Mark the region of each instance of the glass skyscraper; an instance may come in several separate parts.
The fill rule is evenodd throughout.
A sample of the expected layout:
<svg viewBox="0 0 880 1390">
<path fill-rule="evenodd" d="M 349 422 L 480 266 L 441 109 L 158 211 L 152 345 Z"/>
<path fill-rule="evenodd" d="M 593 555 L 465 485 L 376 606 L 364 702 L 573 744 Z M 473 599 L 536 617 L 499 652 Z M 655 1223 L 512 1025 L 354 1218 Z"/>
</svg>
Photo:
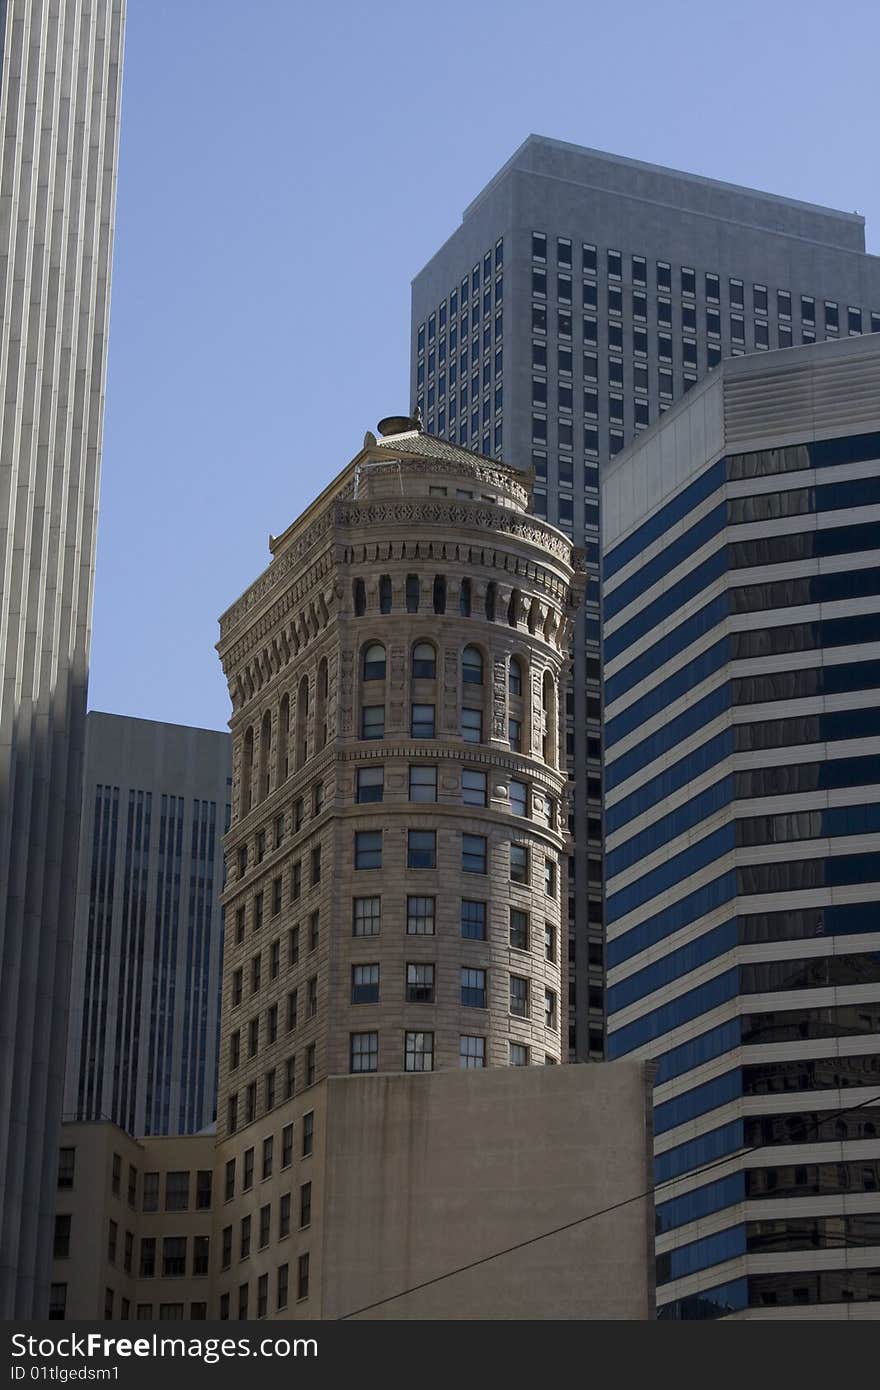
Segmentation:
<svg viewBox="0 0 880 1390">
<path fill-rule="evenodd" d="M 726 362 L 605 471 L 602 490 L 608 1004 L 608 1056 L 656 1057 L 655 1150 L 658 1309 L 662 1318 L 793 1316 L 876 1316 L 880 1295 L 880 411 L 880 337 L 866 337 Z"/>
</svg>

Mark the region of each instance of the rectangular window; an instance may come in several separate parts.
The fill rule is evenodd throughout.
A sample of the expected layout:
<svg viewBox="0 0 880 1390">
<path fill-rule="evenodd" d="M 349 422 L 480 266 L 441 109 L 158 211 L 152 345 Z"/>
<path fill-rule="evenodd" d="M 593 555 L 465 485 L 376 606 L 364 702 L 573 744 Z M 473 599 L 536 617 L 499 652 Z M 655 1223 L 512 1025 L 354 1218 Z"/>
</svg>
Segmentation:
<svg viewBox="0 0 880 1390">
<path fill-rule="evenodd" d="M 511 1014 L 520 1017 L 528 1017 L 529 1009 L 529 982 L 527 978 L 511 975 L 509 979 L 509 1009 Z"/>
<path fill-rule="evenodd" d="M 509 1064 L 512 1066 L 524 1066 L 528 1065 L 529 1061 L 528 1047 L 522 1044 L 511 1042 L 509 1044 Z"/>
<path fill-rule="evenodd" d="M 434 1003 L 434 965 L 430 963 L 408 963 L 406 967 L 406 1001 L 410 1003 Z"/>
<path fill-rule="evenodd" d="M 485 1068 L 486 1063 L 485 1038 L 481 1036 L 469 1035 L 460 1035 L 460 1069 L 480 1069 Z"/>
<path fill-rule="evenodd" d="M 189 1189 L 190 1175 L 189 1171 L 170 1171 L 166 1174 L 165 1193 L 165 1211 L 187 1211 L 189 1204 Z"/>
<path fill-rule="evenodd" d="M 365 1033 L 351 1033 L 350 1038 L 350 1073 L 376 1072 L 378 1068 L 378 1032 L 367 1032 Z"/>
<path fill-rule="evenodd" d="M 379 1002 L 379 991 L 380 967 L 378 963 L 353 965 L 351 969 L 351 1004 L 370 1004 Z"/>
<path fill-rule="evenodd" d="M 225 1169 L 225 1177 L 224 1200 L 228 1201 L 232 1200 L 235 1194 L 235 1172 L 236 1160 L 233 1158 L 226 1162 Z"/>
<path fill-rule="evenodd" d="M 434 1036 L 432 1032 L 413 1032 L 407 1031 L 405 1035 L 405 1071 L 410 1072 L 424 1072 L 433 1070 Z"/>
<path fill-rule="evenodd" d="M 282 1131 L 282 1143 L 281 1166 L 284 1169 L 291 1166 L 293 1157 L 294 1127 L 292 1123 L 285 1125 Z"/>
<path fill-rule="evenodd" d="M 436 867 L 436 831 L 409 830 L 407 836 L 407 868 L 412 869 L 427 869 Z"/>
<path fill-rule="evenodd" d="M 311 1181 L 301 1185 L 300 1190 L 300 1217 L 299 1224 L 301 1229 L 309 1227 L 311 1219 Z"/>
<path fill-rule="evenodd" d="M 280 972 L 280 939 L 276 939 L 270 945 L 270 978 L 277 978 Z"/>
<path fill-rule="evenodd" d="M 545 958 L 552 963 L 556 960 L 556 936 L 555 927 L 552 922 L 545 921 L 545 931 L 544 935 L 545 943 Z"/>
<path fill-rule="evenodd" d="M 762 313 L 766 314 L 768 306 L 768 299 L 766 286 L 755 284 L 753 287 L 753 306 L 756 313 Z"/>
<path fill-rule="evenodd" d="M 480 901 L 461 899 L 461 936 L 468 939 L 486 940 L 486 902 Z"/>
<path fill-rule="evenodd" d="M 836 302 L 829 301 L 825 301 L 824 306 L 824 313 L 825 327 L 826 331 L 837 332 L 839 325 L 838 306 Z"/>
<path fill-rule="evenodd" d="M 314 1136 L 314 1111 L 304 1114 L 302 1123 L 303 1127 L 302 1136 L 302 1157 L 310 1156 L 313 1150 Z"/>
<path fill-rule="evenodd" d="M 509 943 L 512 948 L 520 950 L 529 950 L 529 918 L 528 913 L 518 909 L 511 908 L 509 923 Z"/>
<path fill-rule="evenodd" d="M 259 991 L 261 982 L 261 954 L 256 954 L 251 961 L 251 995 Z"/>
<path fill-rule="evenodd" d="M 270 1135 L 264 1138 L 262 1146 L 262 1177 L 264 1180 L 272 1176 L 274 1156 L 274 1136 Z"/>
<path fill-rule="evenodd" d="M 276 1309 L 281 1310 L 286 1309 L 288 1305 L 289 1291 L 289 1265 L 286 1262 L 278 1267 L 276 1281 Z"/>
<path fill-rule="evenodd" d="M 352 935 L 357 936 L 369 936 L 379 934 L 381 926 L 381 898 L 376 896 L 370 897 L 358 897 L 353 899 L 353 922 Z"/>
<path fill-rule="evenodd" d="M 320 924 L 320 911 L 316 910 L 311 913 L 309 917 L 309 952 L 316 950 L 319 944 Z"/>
<path fill-rule="evenodd" d="M 239 1257 L 241 1259 L 248 1258 L 250 1254 L 252 1218 L 249 1214 L 241 1219 L 240 1228 Z"/>
<path fill-rule="evenodd" d="M 298 963 L 300 956 L 300 948 L 299 944 L 300 936 L 300 926 L 295 926 L 288 932 L 288 955 L 289 965 L 293 966 Z"/>
<path fill-rule="evenodd" d="M 385 705 L 373 705 L 362 707 L 361 732 L 361 739 L 366 740 L 383 739 L 385 724 Z"/>
<path fill-rule="evenodd" d="M 382 868 L 382 831 L 361 831 L 355 833 L 355 870 Z"/>
<path fill-rule="evenodd" d="M 430 897 L 407 895 L 407 923 L 406 930 L 408 935 L 433 935 L 435 931 L 435 897 Z"/>
<path fill-rule="evenodd" d="M 295 1056 L 291 1056 L 286 1059 L 285 1066 L 285 1098 L 289 1099 L 295 1094 L 296 1074 L 296 1060 Z"/>
<path fill-rule="evenodd" d="M 281 1196 L 279 1204 L 279 1228 L 278 1232 L 279 1240 L 289 1235 L 291 1226 L 291 1193 L 287 1192 Z"/>
<path fill-rule="evenodd" d="M 317 976 L 312 976 L 307 983 L 307 1015 L 309 1018 L 316 1016 L 318 1009 L 318 983 Z"/>
<path fill-rule="evenodd" d="M 485 874 L 487 870 L 487 838 L 482 836 L 462 834 L 462 871 L 467 872 Z"/>
<path fill-rule="evenodd" d="M 510 880 L 518 883 L 527 883 L 529 876 L 528 849 L 525 845 L 510 844 Z"/>
<path fill-rule="evenodd" d="M 463 708 L 461 713 L 462 727 L 462 738 L 467 742 L 482 743 L 482 711 L 478 709 Z"/>
<path fill-rule="evenodd" d="M 281 911 L 282 903 L 283 881 L 281 876 L 273 880 L 272 889 L 272 915 L 275 916 Z"/>
<path fill-rule="evenodd" d="M 233 1227 L 230 1225 L 224 1228 L 222 1232 L 221 1259 L 221 1268 L 224 1270 L 230 1268 L 232 1260 L 232 1247 Z"/>
<path fill-rule="evenodd" d="M 263 922 L 263 912 L 264 896 L 261 891 L 255 895 L 253 906 L 253 931 L 257 932 L 261 929 Z"/>
<path fill-rule="evenodd" d="M 486 970 L 468 967 L 461 967 L 460 979 L 461 1001 L 462 1006 L 485 1008 L 487 1004 Z"/>
<path fill-rule="evenodd" d="M 159 1211 L 159 1172 L 145 1172 L 143 1186 L 143 1210 L 151 1212 Z"/>
<path fill-rule="evenodd" d="M 409 766 L 409 800 L 415 802 L 435 802 L 437 798 L 437 766 L 427 766 L 419 764 Z"/>
<path fill-rule="evenodd" d="M 556 897 L 556 865 L 555 861 L 549 858 L 545 858 L 544 865 L 544 882 L 545 894 L 552 897 Z"/>
<path fill-rule="evenodd" d="M 363 768 L 357 769 L 356 801 L 360 803 L 379 802 L 383 801 L 384 785 L 384 767 Z"/>
<path fill-rule="evenodd" d="M 302 887 L 302 868 L 301 861 L 297 861 L 292 865 L 291 876 L 291 895 L 292 901 L 298 900 L 301 895 Z"/>
<path fill-rule="evenodd" d="M 411 736 L 415 738 L 425 738 L 430 739 L 435 737 L 435 706 L 431 704 L 411 704 Z"/>
<path fill-rule="evenodd" d="M 141 1278 L 151 1278 L 156 1276 L 156 1237 L 142 1237 L 140 1243 L 140 1264 L 139 1269 Z"/>
<path fill-rule="evenodd" d="M 298 991 L 295 989 L 287 993 L 286 1022 L 286 1031 L 290 1032 L 294 1031 L 297 1025 L 298 1007 Z"/>
<path fill-rule="evenodd" d="M 239 1286 L 238 1313 L 239 1320 L 247 1320 L 248 1315 L 249 1295 L 249 1286 L 246 1282 Z"/>
<path fill-rule="evenodd" d="M 244 940 L 245 934 L 245 911 L 244 907 L 240 907 L 236 910 L 235 921 L 235 940 L 238 945 Z"/>
<path fill-rule="evenodd" d="M 517 780 L 511 779 L 509 783 L 509 799 L 510 809 L 513 814 L 520 816 L 527 817 L 529 812 L 528 803 L 528 785 Z"/>
<path fill-rule="evenodd" d="M 260 1208 L 259 1217 L 259 1248 L 264 1248 L 269 1244 L 271 1221 L 271 1204 L 265 1204 Z"/>
<path fill-rule="evenodd" d="M 298 1298 L 303 1299 L 307 1298 L 309 1293 L 309 1253 L 307 1252 L 299 1256 L 298 1263 Z"/>
<path fill-rule="evenodd" d="M 163 1252 L 162 1271 L 163 1277 L 181 1277 L 186 1275 L 186 1255 L 187 1239 L 183 1237 L 163 1237 Z"/>
<path fill-rule="evenodd" d="M 556 996 L 554 992 L 549 989 L 545 989 L 545 1027 L 549 1029 L 556 1030 L 558 1025 L 557 1013 Z"/>
<path fill-rule="evenodd" d="M 463 769 L 462 774 L 462 804 L 481 807 L 485 807 L 487 803 L 487 773 Z"/>
</svg>

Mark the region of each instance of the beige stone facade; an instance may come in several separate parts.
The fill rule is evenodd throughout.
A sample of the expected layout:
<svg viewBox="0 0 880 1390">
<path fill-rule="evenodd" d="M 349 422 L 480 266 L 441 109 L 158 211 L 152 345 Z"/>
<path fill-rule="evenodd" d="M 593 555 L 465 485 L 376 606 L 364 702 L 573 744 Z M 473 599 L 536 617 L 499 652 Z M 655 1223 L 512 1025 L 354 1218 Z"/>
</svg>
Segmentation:
<svg viewBox="0 0 880 1390">
<path fill-rule="evenodd" d="M 233 701 L 233 823 L 227 839 L 226 937 L 218 1124 L 227 1137 L 325 1076 L 364 1070 L 394 1072 L 561 1060 L 561 932 L 567 821 L 566 778 L 560 758 L 558 696 L 578 593 L 580 558 L 562 532 L 529 516 L 522 475 L 426 436 L 402 420 L 403 432 L 368 439 L 363 450 L 306 513 L 272 544 L 273 563 L 221 620 L 220 652 Z"/>
<path fill-rule="evenodd" d="M 202 1319 L 209 1317 L 215 1135 L 132 1138 L 109 1121 L 64 1124 L 59 1157 L 49 1317 L 68 1320 L 109 1319 L 117 1320 Z"/>
</svg>

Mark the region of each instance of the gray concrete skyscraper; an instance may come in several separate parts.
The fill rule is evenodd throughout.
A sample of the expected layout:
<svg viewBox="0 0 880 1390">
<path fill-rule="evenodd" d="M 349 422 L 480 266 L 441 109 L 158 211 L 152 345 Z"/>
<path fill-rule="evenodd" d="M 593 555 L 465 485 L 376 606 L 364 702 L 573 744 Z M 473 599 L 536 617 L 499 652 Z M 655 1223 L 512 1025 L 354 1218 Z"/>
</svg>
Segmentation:
<svg viewBox="0 0 880 1390">
<path fill-rule="evenodd" d="M 228 826 L 231 789 L 231 742 L 229 734 L 91 711 L 88 715 L 64 1120 L 110 1119 L 133 1136 L 198 1132 L 213 1121 L 216 1110 L 222 934 L 223 836 Z"/>
<path fill-rule="evenodd" d="M 880 260 L 865 254 L 863 218 L 531 135 L 465 211 L 461 225 L 413 280 L 411 398 L 421 406 L 426 430 L 535 473 L 534 509 L 585 545 L 590 576 L 584 611 L 577 624 L 574 671 L 566 712 L 566 750 L 575 779 L 573 872 L 570 876 L 570 1054 L 582 1058 L 602 1056 L 604 1003 L 601 723 L 598 568 L 599 469 L 725 357 L 880 331 Z"/>
<path fill-rule="evenodd" d="M 0 599 L 0 1064 L 0 1317 L 43 1316 L 47 1299 L 65 1049 L 101 446 L 118 143 L 124 0 L 6 0 L 0 6 L 0 260 L 3 270 L 0 304 L 0 526 L 4 537 Z"/>
</svg>

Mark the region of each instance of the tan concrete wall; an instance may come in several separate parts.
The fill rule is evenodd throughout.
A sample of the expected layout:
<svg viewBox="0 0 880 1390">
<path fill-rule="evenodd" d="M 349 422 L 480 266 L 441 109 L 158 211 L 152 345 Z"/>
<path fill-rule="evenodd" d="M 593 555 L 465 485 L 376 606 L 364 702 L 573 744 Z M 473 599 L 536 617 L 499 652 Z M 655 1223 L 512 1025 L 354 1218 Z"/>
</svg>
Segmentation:
<svg viewBox="0 0 880 1390">
<path fill-rule="evenodd" d="M 609 1065 L 452 1072 L 428 1075 L 333 1078 L 327 1084 L 327 1109 L 322 1318 L 334 1319 L 649 1189 L 650 1141 L 646 1072 L 640 1063 L 618 1062 Z M 653 1231 L 653 1203 L 647 1197 L 387 1304 L 361 1316 L 380 1319 L 639 1319 L 653 1317 L 653 1288 L 648 1255 Z"/>
</svg>

